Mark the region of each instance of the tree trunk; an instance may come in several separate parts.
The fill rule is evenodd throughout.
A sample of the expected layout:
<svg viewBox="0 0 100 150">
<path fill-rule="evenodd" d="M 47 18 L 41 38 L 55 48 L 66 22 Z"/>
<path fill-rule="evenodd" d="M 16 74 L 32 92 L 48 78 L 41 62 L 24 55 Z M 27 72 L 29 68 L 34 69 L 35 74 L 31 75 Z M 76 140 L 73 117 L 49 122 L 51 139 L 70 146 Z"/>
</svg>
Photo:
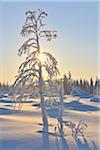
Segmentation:
<svg viewBox="0 0 100 150">
<path fill-rule="evenodd" d="M 41 106 L 42 115 L 42 119 L 44 126 L 44 127 L 48 127 L 48 123 L 47 114 L 45 103 L 44 97 L 43 94 L 43 83 L 42 72 L 42 68 L 40 63 L 39 74 L 39 88 L 40 92 Z"/>
<path fill-rule="evenodd" d="M 63 135 L 63 117 L 62 119 L 64 111 L 64 106 L 63 101 L 64 95 L 63 84 L 61 80 L 58 86 L 59 86 L 59 92 L 60 102 L 59 106 L 58 119 L 60 126 L 61 132 Z"/>
<path fill-rule="evenodd" d="M 43 93 L 40 94 L 41 100 L 41 104 L 42 114 L 42 118 L 44 126 L 45 127 L 47 127 L 48 126 L 47 113 L 44 99 Z"/>
</svg>

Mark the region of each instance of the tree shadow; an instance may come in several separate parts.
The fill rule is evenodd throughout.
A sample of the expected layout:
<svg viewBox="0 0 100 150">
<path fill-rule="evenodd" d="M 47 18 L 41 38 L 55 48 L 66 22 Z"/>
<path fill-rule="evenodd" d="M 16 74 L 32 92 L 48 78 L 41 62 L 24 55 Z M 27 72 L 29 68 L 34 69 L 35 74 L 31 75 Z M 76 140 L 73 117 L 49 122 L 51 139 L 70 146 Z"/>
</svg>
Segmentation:
<svg viewBox="0 0 100 150">
<path fill-rule="evenodd" d="M 42 148 L 43 150 L 47 150 L 50 149 L 49 136 L 50 133 L 48 131 L 48 127 L 44 126 L 43 127 L 41 131 L 36 131 L 39 133 L 41 133 L 42 137 Z"/>
<path fill-rule="evenodd" d="M 87 140 L 84 138 L 83 139 L 83 143 L 79 138 L 75 138 L 75 140 L 77 144 L 79 150 L 90 150 Z"/>
<path fill-rule="evenodd" d="M 56 137 L 55 135 L 56 141 L 56 146 L 57 150 L 61 150 L 59 149 L 65 150 L 69 150 L 69 147 L 67 141 L 64 136 L 64 133 L 60 127 L 59 130 L 60 136 L 57 136 L 57 135 L 56 131 L 55 133 Z"/>
<path fill-rule="evenodd" d="M 79 150 L 97 150 L 97 149 L 96 145 L 94 141 L 91 141 L 92 145 L 92 147 L 89 146 L 89 144 L 88 140 L 84 137 L 83 136 L 83 140 L 81 140 L 78 138 L 74 138 L 77 144 Z M 83 142 L 82 143 L 82 141 L 83 141 Z"/>
<path fill-rule="evenodd" d="M 48 131 L 48 127 L 43 127 L 42 131 L 37 131 L 42 134 L 42 149 L 45 150 L 51 150 L 50 147 L 51 149 L 50 142 L 50 138 L 48 137 L 53 136 L 55 140 L 54 144 L 55 146 L 55 148 L 57 150 L 62 150 L 60 149 L 65 150 L 69 150 L 69 147 L 67 141 L 62 133 L 59 133 L 59 134 L 56 132 L 50 132 Z"/>
<path fill-rule="evenodd" d="M 61 138 L 61 145 L 63 150 L 69 150 L 69 147 L 67 141 L 64 137 L 63 135 Z"/>
<path fill-rule="evenodd" d="M 91 141 L 94 148 L 94 150 L 98 150 L 99 148 L 98 149 L 94 141 Z"/>
<path fill-rule="evenodd" d="M 55 140 L 56 149 L 59 150 L 60 150 L 60 146 L 58 137 L 56 135 Z"/>
<path fill-rule="evenodd" d="M 43 145 L 42 146 L 44 150 L 51 148 L 50 147 L 49 138 L 48 127 L 46 127 L 44 126 L 42 130 L 43 131 L 42 134 L 42 141 L 43 139 L 42 143 Z"/>
</svg>

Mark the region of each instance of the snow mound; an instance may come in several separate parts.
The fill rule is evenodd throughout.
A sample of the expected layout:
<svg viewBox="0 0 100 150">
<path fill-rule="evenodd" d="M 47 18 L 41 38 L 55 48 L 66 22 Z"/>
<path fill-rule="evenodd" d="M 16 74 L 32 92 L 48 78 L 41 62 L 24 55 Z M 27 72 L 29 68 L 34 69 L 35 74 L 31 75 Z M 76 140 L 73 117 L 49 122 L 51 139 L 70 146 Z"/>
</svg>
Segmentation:
<svg viewBox="0 0 100 150">
<path fill-rule="evenodd" d="M 73 96 L 77 96 L 81 98 L 92 98 L 93 96 L 86 92 L 83 92 L 79 89 L 75 89 L 73 92 Z"/>
<path fill-rule="evenodd" d="M 0 98 L 8 97 L 6 95 L 2 94 L 0 94 Z"/>
<path fill-rule="evenodd" d="M 84 94 L 85 93 L 82 94 L 78 97 L 83 98 L 91 98 L 93 96 L 91 95 L 86 93 Z"/>
<path fill-rule="evenodd" d="M 0 103 L 12 103 L 14 101 L 10 100 L 0 100 Z"/>
<path fill-rule="evenodd" d="M 83 104 L 80 102 L 76 101 L 72 101 L 72 102 L 64 104 L 64 106 L 72 110 L 83 111 L 95 111 L 100 110 L 98 107 L 89 105 Z"/>
<path fill-rule="evenodd" d="M 51 108 L 47 110 L 48 116 L 53 118 L 57 118 L 58 116 L 58 108 L 56 106 L 55 108 Z"/>
<path fill-rule="evenodd" d="M 100 102 L 100 97 L 94 97 L 89 100 L 92 102 Z"/>
<path fill-rule="evenodd" d="M 0 103 L 15 103 L 16 102 L 17 103 L 19 101 L 11 100 L 5 99 L 7 100 L 3 99 L 2 99 L 1 98 Z M 30 100 L 22 100 L 22 103 L 32 103 L 34 101 Z"/>
<path fill-rule="evenodd" d="M 12 114 L 18 112 L 18 110 L 9 109 L 5 108 L 0 108 L 0 115 L 7 115 Z"/>
<path fill-rule="evenodd" d="M 32 106 L 40 107 L 41 104 L 39 103 L 36 103 L 32 104 Z"/>
<path fill-rule="evenodd" d="M 83 93 L 79 92 L 81 93 L 74 93 L 73 96 L 77 96 L 81 98 L 92 98 L 93 96 L 87 93 Z"/>
</svg>

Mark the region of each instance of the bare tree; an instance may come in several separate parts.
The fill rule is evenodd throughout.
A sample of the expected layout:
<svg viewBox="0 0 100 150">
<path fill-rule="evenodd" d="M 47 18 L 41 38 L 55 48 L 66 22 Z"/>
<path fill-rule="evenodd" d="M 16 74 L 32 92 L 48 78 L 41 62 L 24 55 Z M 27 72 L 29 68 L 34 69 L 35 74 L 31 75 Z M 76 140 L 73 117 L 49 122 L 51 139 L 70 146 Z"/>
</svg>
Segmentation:
<svg viewBox="0 0 100 150">
<path fill-rule="evenodd" d="M 23 54 L 27 54 L 27 56 L 25 60 L 21 65 L 19 68 L 18 73 L 18 75 L 15 81 L 14 86 L 15 91 L 20 88 L 21 90 L 19 95 L 17 98 L 18 102 L 19 100 L 19 105 L 22 101 L 22 98 L 26 96 L 27 97 L 31 92 L 32 88 L 38 84 L 40 96 L 42 113 L 42 118 L 44 126 L 48 126 L 47 114 L 43 92 L 43 87 L 45 83 L 45 82 L 43 79 L 43 72 L 44 70 L 47 72 L 48 78 L 52 79 L 51 78 L 59 73 L 57 66 L 57 62 L 55 58 L 49 53 L 48 52 L 44 52 L 42 53 L 40 49 L 40 40 L 41 38 L 45 38 L 49 41 L 50 41 L 54 38 L 56 38 L 56 31 L 45 30 L 44 28 L 45 24 L 44 25 L 43 20 L 47 15 L 44 11 L 39 10 L 35 11 L 30 11 L 26 12 L 26 20 L 24 25 L 22 28 L 21 35 L 28 38 L 28 40 L 24 42 L 22 46 L 19 48 L 18 53 L 20 57 Z"/>
</svg>

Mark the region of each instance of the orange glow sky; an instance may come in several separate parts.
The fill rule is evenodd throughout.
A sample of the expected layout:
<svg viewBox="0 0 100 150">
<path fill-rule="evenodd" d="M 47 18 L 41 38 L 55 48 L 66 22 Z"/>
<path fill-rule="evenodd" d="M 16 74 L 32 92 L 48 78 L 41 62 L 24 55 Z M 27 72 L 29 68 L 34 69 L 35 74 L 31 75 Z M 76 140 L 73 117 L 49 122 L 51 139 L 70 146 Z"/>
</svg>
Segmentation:
<svg viewBox="0 0 100 150">
<path fill-rule="evenodd" d="M 99 74 L 99 55 L 97 42 L 98 34 L 98 2 L 54 2 L 0 2 L 0 40 L 2 44 L 0 46 L 0 82 L 6 82 L 13 83 L 15 79 L 15 75 L 17 75 L 17 71 L 19 66 L 23 61 L 25 56 L 20 57 L 17 55 L 17 51 L 25 39 L 21 37 L 20 33 L 22 25 L 24 24 L 25 18 L 25 12 L 28 10 L 36 10 L 39 8 L 46 11 L 48 13 L 48 17 L 45 19 L 48 29 L 52 29 L 57 30 L 58 35 L 57 39 L 50 42 L 46 42 L 45 40 L 41 41 L 41 51 L 48 51 L 56 58 L 58 62 L 58 66 L 62 76 L 70 71 L 72 72 L 72 77 L 75 79 L 85 78 L 85 79 L 89 80 L 92 76 L 94 80 Z"/>
</svg>

